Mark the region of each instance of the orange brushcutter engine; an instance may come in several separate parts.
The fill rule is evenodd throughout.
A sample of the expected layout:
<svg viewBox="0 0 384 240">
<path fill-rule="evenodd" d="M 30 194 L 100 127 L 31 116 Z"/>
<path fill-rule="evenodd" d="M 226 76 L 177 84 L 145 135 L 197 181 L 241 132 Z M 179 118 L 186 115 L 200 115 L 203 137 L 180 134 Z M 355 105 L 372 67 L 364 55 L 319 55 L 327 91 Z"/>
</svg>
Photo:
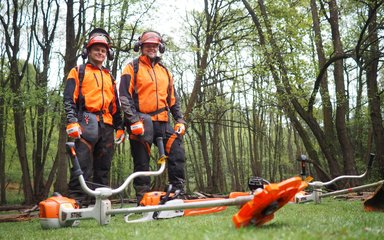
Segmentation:
<svg viewBox="0 0 384 240">
<path fill-rule="evenodd" d="M 45 229 L 58 228 L 66 226 L 72 226 L 75 221 L 64 221 L 68 217 L 62 214 L 60 210 L 64 208 L 75 209 L 79 208 L 79 207 L 75 200 L 70 198 L 64 197 L 59 194 L 55 194 L 55 195 L 39 203 L 39 217 L 41 226 Z"/>
</svg>

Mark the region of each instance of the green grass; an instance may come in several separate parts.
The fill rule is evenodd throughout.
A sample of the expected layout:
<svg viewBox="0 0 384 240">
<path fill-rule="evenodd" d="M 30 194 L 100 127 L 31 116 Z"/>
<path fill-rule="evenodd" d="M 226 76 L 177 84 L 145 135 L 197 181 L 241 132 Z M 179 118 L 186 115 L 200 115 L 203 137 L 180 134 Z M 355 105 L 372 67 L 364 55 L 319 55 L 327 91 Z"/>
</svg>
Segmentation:
<svg viewBox="0 0 384 240">
<path fill-rule="evenodd" d="M 258 228 L 252 226 L 236 229 L 232 222 L 232 216 L 238 211 L 238 207 L 230 207 L 224 212 L 207 215 L 160 220 L 142 223 L 125 223 L 122 215 L 113 216 L 109 225 L 101 226 L 94 220 L 82 220 L 78 227 L 45 230 L 41 229 L 38 218 L 28 222 L 8 223 L 0 223 L 0 239 L 26 239 L 30 240 L 35 239 L 116 239 L 120 240 L 127 239 L 143 239 L 147 240 L 154 239 L 158 240 L 165 239 L 178 239 L 183 240 L 194 239 L 261 239 L 265 240 L 276 239 L 383 239 L 384 233 L 384 212 L 365 212 L 361 201 L 342 201 L 330 199 L 326 199 L 319 205 L 311 203 L 297 205 L 290 203 L 275 213 L 275 219 Z"/>
</svg>

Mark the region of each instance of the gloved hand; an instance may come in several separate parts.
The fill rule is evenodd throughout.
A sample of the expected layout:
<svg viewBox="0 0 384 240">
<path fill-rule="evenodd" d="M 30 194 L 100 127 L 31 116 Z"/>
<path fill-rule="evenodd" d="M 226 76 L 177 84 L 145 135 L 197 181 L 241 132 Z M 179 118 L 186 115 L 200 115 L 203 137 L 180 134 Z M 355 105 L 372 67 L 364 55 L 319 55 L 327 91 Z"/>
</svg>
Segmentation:
<svg viewBox="0 0 384 240">
<path fill-rule="evenodd" d="M 142 135 L 140 136 L 144 135 L 144 126 L 142 121 L 137 121 L 139 122 L 136 122 L 130 125 L 130 129 L 132 134 L 135 135 L 139 135 L 137 136 Z"/>
<path fill-rule="evenodd" d="M 174 127 L 174 131 L 178 134 L 180 134 L 182 137 L 185 133 L 185 124 L 181 123 L 176 123 Z"/>
<path fill-rule="evenodd" d="M 73 123 L 71 123 L 67 124 L 66 131 L 68 136 L 72 138 L 76 139 L 80 138 L 82 133 L 81 128 L 79 124 L 80 123 L 75 122 Z"/>
<path fill-rule="evenodd" d="M 115 144 L 119 144 L 123 142 L 124 142 L 125 138 L 125 134 L 124 130 L 120 129 L 116 131 L 115 140 Z"/>
</svg>

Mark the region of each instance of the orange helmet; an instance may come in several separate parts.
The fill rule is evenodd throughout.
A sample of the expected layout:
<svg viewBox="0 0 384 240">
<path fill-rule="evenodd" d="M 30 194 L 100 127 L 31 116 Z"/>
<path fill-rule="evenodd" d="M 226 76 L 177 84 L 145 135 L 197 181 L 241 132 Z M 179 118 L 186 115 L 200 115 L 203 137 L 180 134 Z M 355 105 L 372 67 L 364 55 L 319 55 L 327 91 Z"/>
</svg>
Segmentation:
<svg viewBox="0 0 384 240">
<path fill-rule="evenodd" d="M 149 31 L 144 33 L 143 34 L 140 38 L 140 43 L 142 44 L 147 43 L 151 43 L 160 44 L 162 40 L 160 34 L 156 33 L 158 32 Z"/>
<path fill-rule="evenodd" d="M 89 38 L 86 48 L 88 48 L 95 44 L 102 44 L 106 46 L 108 50 L 110 48 L 109 43 L 110 45 L 111 40 L 108 33 L 103 29 L 101 28 L 94 28 L 89 34 Z"/>
<path fill-rule="evenodd" d="M 101 44 L 105 45 L 108 50 L 110 48 L 109 45 L 109 44 L 106 37 L 103 35 L 93 35 L 95 36 L 91 36 L 89 41 L 88 42 L 86 46 L 86 48 L 88 48 L 95 44 Z"/>
<path fill-rule="evenodd" d="M 142 34 L 138 39 L 138 40 L 134 45 L 133 51 L 138 52 L 141 46 L 146 43 L 151 43 L 158 44 L 159 46 L 159 51 L 160 53 L 164 53 L 165 49 L 165 46 L 164 41 L 162 37 L 159 32 L 153 31 L 147 31 L 143 33 Z"/>
</svg>

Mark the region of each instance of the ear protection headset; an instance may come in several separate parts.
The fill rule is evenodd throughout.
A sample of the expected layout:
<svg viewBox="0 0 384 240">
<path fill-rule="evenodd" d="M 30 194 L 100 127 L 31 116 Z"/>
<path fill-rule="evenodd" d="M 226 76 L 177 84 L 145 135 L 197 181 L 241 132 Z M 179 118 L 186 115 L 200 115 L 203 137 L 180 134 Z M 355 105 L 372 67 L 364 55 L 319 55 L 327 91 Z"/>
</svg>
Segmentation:
<svg viewBox="0 0 384 240">
<path fill-rule="evenodd" d="M 155 43 L 159 44 L 159 51 L 161 54 L 165 52 L 165 44 L 163 39 L 159 33 L 155 31 L 146 31 L 142 33 L 142 35 L 138 38 L 137 42 L 135 42 L 133 50 L 137 53 L 142 46 L 142 44 L 147 43 Z"/>
<path fill-rule="evenodd" d="M 111 48 L 110 45 L 112 41 L 112 40 L 107 32 L 103 29 L 99 28 L 94 28 L 90 33 L 88 42 L 84 43 L 84 44 L 81 55 L 83 59 L 86 59 L 88 56 L 88 48 L 92 46 L 94 44 L 99 43 L 106 44 L 108 49 L 107 53 L 107 57 L 110 61 L 114 59 L 114 52 Z M 104 38 L 100 38 L 100 36 L 102 37 Z"/>
</svg>

